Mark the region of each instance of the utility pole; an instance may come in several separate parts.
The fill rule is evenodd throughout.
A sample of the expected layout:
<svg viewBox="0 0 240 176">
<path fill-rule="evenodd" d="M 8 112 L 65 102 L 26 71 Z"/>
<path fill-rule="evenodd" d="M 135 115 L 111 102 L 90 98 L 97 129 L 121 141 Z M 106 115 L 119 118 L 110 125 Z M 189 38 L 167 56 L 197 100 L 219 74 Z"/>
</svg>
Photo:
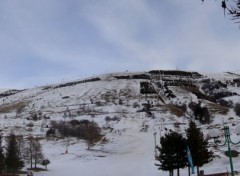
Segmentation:
<svg viewBox="0 0 240 176">
<path fill-rule="evenodd" d="M 154 132 L 153 135 L 154 135 L 154 139 L 155 149 L 155 159 L 157 157 L 157 153 L 156 142 L 156 136 L 157 132 Z"/>
<path fill-rule="evenodd" d="M 240 143 L 240 141 L 235 143 L 235 142 L 232 141 L 230 135 L 229 128 L 228 126 L 224 126 L 224 134 L 225 140 L 223 144 L 218 144 L 216 141 L 216 137 L 214 137 L 214 143 L 218 146 L 225 146 L 227 143 L 228 150 L 229 160 L 230 162 L 231 176 L 234 176 L 234 171 L 232 159 L 231 146 L 231 144 L 236 145 Z"/>
</svg>

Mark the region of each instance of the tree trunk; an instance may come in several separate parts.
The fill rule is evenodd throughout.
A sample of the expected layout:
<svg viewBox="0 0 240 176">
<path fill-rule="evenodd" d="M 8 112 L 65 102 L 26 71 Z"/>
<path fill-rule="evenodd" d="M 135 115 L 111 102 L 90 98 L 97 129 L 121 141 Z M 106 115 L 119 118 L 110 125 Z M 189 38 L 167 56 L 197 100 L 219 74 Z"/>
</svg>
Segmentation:
<svg viewBox="0 0 240 176">
<path fill-rule="evenodd" d="M 32 149 L 33 151 L 32 140 L 33 140 L 30 136 L 29 141 L 30 142 L 29 145 L 30 159 L 30 164 L 31 170 L 33 167 L 33 155 L 32 151 L 33 153 Z"/>
<path fill-rule="evenodd" d="M 197 176 L 200 176 L 199 167 L 198 165 L 197 168 Z"/>
<path fill-rule="evenodd" d="M 37 159 L 35 155 L 35 170 L 37 167 Z"/>
<path fill-rule="evenodd" d="M 190 176 L 190 167 L 188 167 L 188 176 Z"/>
<path fill-rule="evenodd" d="M 177 176 L 180 176 L 180 172 L 178 167 L 177 172 Z"/>
<path fill-rule="evenodd" d="M 32 160 L 32 156 L 30 156 L 30 162 L 31 168 L 32 170 L 33 161 Z"/>
</svg>

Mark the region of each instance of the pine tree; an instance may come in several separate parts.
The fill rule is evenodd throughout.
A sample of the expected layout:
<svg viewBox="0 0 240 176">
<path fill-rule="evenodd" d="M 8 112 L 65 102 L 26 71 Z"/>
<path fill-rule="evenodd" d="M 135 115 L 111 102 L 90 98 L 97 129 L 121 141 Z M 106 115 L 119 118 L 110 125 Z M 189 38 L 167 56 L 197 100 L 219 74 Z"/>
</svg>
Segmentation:
<svg viewBox="0 0 240 176">
<path fill-rule="evenodd" d="M 2 137 L 0 134 L 0 174 L 3 173 L 3 172 L 5 168 L 5 159 L 3 151 L 2 142 Z"/>
<path fill-rule="evenodd" d="M 15 134 L 13 133 L 11 133 L 8 140 L 7 141 L 6 157 L 5 161 L 7 172 L 10 173 L 15 174 L 20 169 L 24 166 L 24 162 L 21 159 L 19 155 L 18 146 Z"/>
<path fill-rule="evenodd" d="M 192 121 L 190 121 L 189 126 L 190 127 L 186 130 L 187 136 L 187 140 L 189 148 L 190 148 L 194 166 L 197 166 L 197 173 L 199 176 L 199 167 L 201 167 L 205 164 L 213 160 L 213 152 L 208 150 L 208 141 L 204 140 L 204 136 L 200 129 L 196 127 L 196 124 Z"/>
<path fill-rule="evenodd" d="M 156 166 L 159 166 L 159 169 L 161 169 L 165 171 L 169 171 L 169 175 L 172 176 L 173 176 L 173 173 L 174 169 L 177 169 L 177 175 L 179 176 L 179 169 L 187 166 L 186 151 L 186 139 L 183 138 L 182 135 L 179 134 L 175 132 L 170 132 L 172 133 L 167 134 L 163 137 L 162 137 L 160 142 L 161 146 L 162 147 L 157 147 L 160 153 L 158 157 L 157 158 L 160 162 L 160 164 Z"/>
<path fill-rule="evenodd" d="M 18 154 L 21 159 L 24 159 L 24 153 L 25 147 L 25 143 L 24 139 L 22 135 L 18 135 L 17 137 L 16 135 L 16 139 L 18 146 Z"/>
</svg>

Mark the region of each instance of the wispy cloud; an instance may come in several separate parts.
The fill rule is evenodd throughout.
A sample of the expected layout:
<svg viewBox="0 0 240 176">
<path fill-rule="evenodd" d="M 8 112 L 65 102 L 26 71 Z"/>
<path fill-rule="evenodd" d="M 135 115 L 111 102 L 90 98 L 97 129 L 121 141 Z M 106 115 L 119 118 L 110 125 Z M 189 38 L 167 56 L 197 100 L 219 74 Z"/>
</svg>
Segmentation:
<svg viewBox="0 0 240 176">
<path fill-rule="evenodd" d="M 0 69 L 0 87 L 6 87 L 13 86 L 22 88 L 37 85 L 41 85 L 49 81 L 55 82 L 69 78 L 76 78 L 80 75 L 90 75 L 118 71 L 130 70 L 134 71 L 154 69 L 182 69 L 213 72 L 231 70 L 236 70 L 240 64 L 238 53 L 240 46 L 239 42 L 240 37 L 238 26 L 228 19 L 223 17 L 223 13 L 217 2 L 207 2 L 201 5 L 201 1 L 175 0 L 167 1 L 145 0 L 72 0 L 43 0 L 39 1 L 25 0 L 1 0 L 0 5 L 0 56 L 1 60 Z"/>
</svg>

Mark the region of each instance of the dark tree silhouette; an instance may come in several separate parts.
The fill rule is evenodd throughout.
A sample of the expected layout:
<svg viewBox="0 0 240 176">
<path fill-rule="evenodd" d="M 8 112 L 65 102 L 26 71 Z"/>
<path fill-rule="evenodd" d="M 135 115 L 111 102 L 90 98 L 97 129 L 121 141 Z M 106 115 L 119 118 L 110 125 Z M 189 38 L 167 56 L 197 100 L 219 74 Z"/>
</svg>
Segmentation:
<svg viewBox="0 0 240 176">
<path fill-rule="evenodd" d="M 227 14 L 231 16 L 231 19 L 237 22 L 238 23 L 240 23 L 240 0 L 221 0 L 221 7 L 222 7 L 224 11 L 224 15 L 225 15 L 227 11 Z M 201 0 L 203 2 L 207 0 Z"/>
<path fill-rule="evenodd" d="M 44 159 L 45 160 L 42 160 L 41 164 L 46 167 L 45 168 L 47 171 L 47 165 L 50 164 L 50 160 L 48 159 Z"/>
<path fill-rule="evenodd" d="M 3 174 L 3 172 L 5 168 L 5 159 L 2 145 L 2 137 L 0 134 L 0 176 L 2 172 Z"/>
<path fill-rule="evenodd" d="M 175 132 L 170 132 L 172 133 L 167 134 L 163 137 L 162 137 L 160 142 L 161 146 L 162 147 L 157 147 L 158 150 L 160 154 L 159 155 L 156 159 L 160 161 L 160 164 L 155 164 L 160 167 L 158 168 L 165 171 L 169 171 L 169 175 L 172 176 L 173 176 L 173 172 L 176 168 L 177 170 L 177 175 L 179 176 L 180 174 L 179 169 L 187 166 L 186 149 L 186 139 L 182 137 L 183 136 Z"/>
<path fill-rule="evenodd" d="M 18 146 L 18 145 L 15 134 L 11 133 L 8 140 L 7 141 L 6 157 L 5 161 L 7 172 L 13 174 L 18 173 L 16 172 L 24 166 L 24 162 L 21 159 L 19 155 Z"/>
<path fill-rule="evenodd" d="M 190 127 L 186 130 L 187 136 L 187 140 L 189 148 L 190 148 L 194 166 L 197 166 L 197 172 L 198 176 L 199 176 L 199 167 L 200 167 L 209 162 L 213 159 L 213 152 L 208 150 L 208 141 L 205 140 L 203 134 L 199 128 L 197 128 L 196 124 L 192 121 L 190 121 L 189 126 Z"/>
</svg>

